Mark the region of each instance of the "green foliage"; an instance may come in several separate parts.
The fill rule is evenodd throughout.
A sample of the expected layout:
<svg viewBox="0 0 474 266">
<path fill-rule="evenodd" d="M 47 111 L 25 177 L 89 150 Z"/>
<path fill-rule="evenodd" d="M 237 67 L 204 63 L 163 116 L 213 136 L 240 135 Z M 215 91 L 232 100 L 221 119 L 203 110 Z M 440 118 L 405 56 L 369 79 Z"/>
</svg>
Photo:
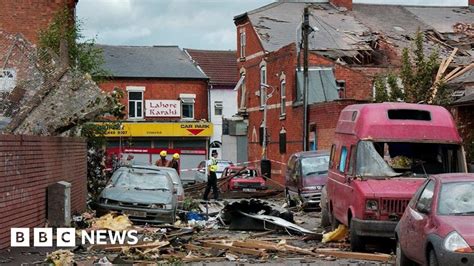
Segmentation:
<svg viewBox="0 0 474 266">
<path fill-rule="evenodd" d="M 392 73 L 389 73 L 387 76 L 387 84 L 390 90 L 389 102 L 390 101 L 395 102 L 400 100 L 404 100 L 405 98 L 404 94 L 402 90 L 399 86 L 398 83 L 398 79 L 396 75 Z"/>
<path fill-rule="evenodd" d="M 69 55 L 69 62 L 72 67 L 76 68 L 83 73 L 88 73 L 95 78 L 103 78 L 109 76 L 108 72 L 102 68 L 104 61 L 101 49 L 96 47 L 94 39 L 85 40 L 84 42 L 78 42 L 83 38 L 81 26 L 82 22 L 73 16 L 68 8 L 64 8 L 56 13 L 48 28 L 40 31 L 39 36 L 39 49 L 42 61 L 43 68 L 47 73 L 51 68 L 51 64 L 53 64 L 53 57 L 47 52 L 51 51 L 58 55 L 60 54 L 60 43 L 62 39 L 66 41 Z"/>
<path fill-rule="evenodd" d="M 403 49 L 402 60 L 402 65 L 400 75 L 406 96 L 404 100 L 407 102 L 417 103 L 418 102 L 429 102 L 433 91 L 432 90 L 435 75 L 438 69 L 439 65 L 438 55 L 437 51 L 432 52 L 428 57 L 426 57 L 423 46 L 424 34 L 420 31 L 418 31 L 415 37 L 413 50 L 411 52 L 414 56 L 413 60 L 410 56 L 410 53 L 408 49 Z"/>
<path fill-rule="evenodd" d="M 386 84 L 384 76 L 381 76 L 379 75 L 375 77 L 374 85 L 375 87 L 375 102 L 386 102 L 390 99 L 389 98 L 386 88 Z"/>
</svg>

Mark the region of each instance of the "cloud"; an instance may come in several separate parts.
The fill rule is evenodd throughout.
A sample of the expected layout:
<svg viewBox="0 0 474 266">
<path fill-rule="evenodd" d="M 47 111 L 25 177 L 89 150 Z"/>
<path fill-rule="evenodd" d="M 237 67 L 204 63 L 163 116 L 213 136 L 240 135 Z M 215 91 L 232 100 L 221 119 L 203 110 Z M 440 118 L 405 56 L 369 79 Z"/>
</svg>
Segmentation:
<svg viewBox="0 0 474 266">
<path fill-rule="evenodd" d="M 207 0 L 99 0 L 79 0 L 76 15 L 82 21 L 83 33 L 86 39 L 97 37 L 96 42 L 105 44 L 152 45 L 164 45 L 171 44 L 189 48 L 208 49 L 236 49 L 235 26 L 233 22 L 234 16 L 262 6 L 272 2 L 272 0 L 243 0 L 237 1 Z"/>
</svg>

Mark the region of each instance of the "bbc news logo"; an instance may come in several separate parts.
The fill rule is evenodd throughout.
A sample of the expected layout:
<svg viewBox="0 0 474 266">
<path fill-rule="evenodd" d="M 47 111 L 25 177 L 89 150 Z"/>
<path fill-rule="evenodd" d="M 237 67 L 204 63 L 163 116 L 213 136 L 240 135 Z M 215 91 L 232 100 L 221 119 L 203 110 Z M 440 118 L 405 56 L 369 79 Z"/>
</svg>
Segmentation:
<svg viewBox="0 0 474 266">
<path fill-rule="evenodd" d="M 83 230 L 79 230 L 80 240 L 82 245 L 91 244 L 99 245 L 112 244 L 118 244 L 122 245 L 126 244 L 133 245 L 138 243 L 138 234 L 136 230 L 121 231 L 101 230 L 93 230 L 89 231 Z M 56 238 L 55 247 L 76 247 L 76 228 L 56 228 L 56 237 L 55 236 L 52 228 L 33 228 L 33 232 L 32 236 L 33 242 L 33 247 L 53 247 L 53 239 Z M 11 240 L 10 247 L 30 247 L 30 228 L 11 228 Z"/>
</svg>

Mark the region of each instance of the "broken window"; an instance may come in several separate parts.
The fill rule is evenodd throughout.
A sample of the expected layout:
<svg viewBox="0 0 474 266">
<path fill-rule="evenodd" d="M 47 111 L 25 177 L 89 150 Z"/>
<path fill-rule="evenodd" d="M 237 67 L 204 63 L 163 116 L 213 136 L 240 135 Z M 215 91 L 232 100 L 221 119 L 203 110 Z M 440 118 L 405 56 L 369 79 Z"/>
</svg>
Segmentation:
<svg viewBox="0 0 474 266">
<path fill-rule="evenodd" d="M 129 111 L 129 118 L 143 118 L 143 92 L 141 91 L 129 91 L 128 94 L 128 99 L 129 105 L 128 103 Z"/>
<path fill-rule="evenodd" d="M 316 157 L 311 157 L 303 158 L 301 161 L 302 169 L 303 173 L 303 177 L 313 175 L 324 175 L 328 173 L 329 161 L 329 156 L 314 156 Z"/>
<path fill-rule="evenodd" d="M 460 145 L 450 144 L 426 143 L 396 142 L 382 142 L 360 141 L 357 148 L 356 171 L 357 176 L 370 177 L 418 176 L 425 176 L 429 174 L 438 174 L 445 173 L 464 172 L 464 159 L 462 155 L 462 149 Z"/>
<path fill-rule="evenodd" d="M 9 92 L 13 90 L 16 85 L 16 71 L 12 69 L 0 69 L 0 92 Z"/>
<path fill-rule="evenodd" d="M 470 181 L 464 182 L 443 183 L 440 192 L 438 210 L 438 214 L 443 215 L 463 215 L 474 216 L 474 181 Z"/>
</svg>

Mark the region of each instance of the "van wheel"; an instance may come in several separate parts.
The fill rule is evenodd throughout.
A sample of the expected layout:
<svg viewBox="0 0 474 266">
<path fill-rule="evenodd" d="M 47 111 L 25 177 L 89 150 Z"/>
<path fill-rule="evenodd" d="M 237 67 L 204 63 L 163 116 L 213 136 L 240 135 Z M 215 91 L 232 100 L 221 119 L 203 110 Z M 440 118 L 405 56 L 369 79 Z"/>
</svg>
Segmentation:
<svg viewBox="0 0 474 266">
<path fill-rule="evenodd" d="M 295 207 L 296 205 L 296 201 L 292 199 L 287 189 L 286 194 L 286 200 L 288 207 Z"/>
<path fill-rule="evenodd" d="M 353 225 L 353 223 L 354 222 L 350 221 L 350 242 L 351 250 L 355 252 L 361 252 L 365 250 L 365 244 L 362 236 L 357 235 L 356 231 Z"/>
<path fill-rule="evenodd" d="M 321 222 L 320 226 L 323 228 L 327 227 L 331 225 L 331 219 L 330 221 L 329 211 L 327 205 L 325 205 L 321 207 Z"/>
</svg>

